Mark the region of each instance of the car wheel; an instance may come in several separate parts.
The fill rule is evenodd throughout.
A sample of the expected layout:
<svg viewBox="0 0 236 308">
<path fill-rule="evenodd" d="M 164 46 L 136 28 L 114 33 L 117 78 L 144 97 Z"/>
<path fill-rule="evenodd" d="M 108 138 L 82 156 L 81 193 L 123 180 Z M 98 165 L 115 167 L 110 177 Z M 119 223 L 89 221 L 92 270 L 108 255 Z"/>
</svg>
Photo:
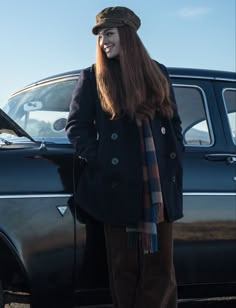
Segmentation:
<svg viewBox="0 0 236 308">
<path fill-rule="evenodd" d="M 0 279 L 0 308 L 4 308 L 4 298 L 3 287 L 2 282 Z"/>
</svg>

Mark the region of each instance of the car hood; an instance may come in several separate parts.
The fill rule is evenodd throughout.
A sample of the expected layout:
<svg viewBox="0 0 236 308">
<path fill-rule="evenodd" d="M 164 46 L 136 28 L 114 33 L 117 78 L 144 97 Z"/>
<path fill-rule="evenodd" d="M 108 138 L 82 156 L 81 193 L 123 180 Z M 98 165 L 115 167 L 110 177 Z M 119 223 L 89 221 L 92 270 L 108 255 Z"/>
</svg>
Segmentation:
<svg viewBox="0 0 236 308">
<path fill-rule="evenodd" d="M 14 135 L 18 137 L 25 137 L 29 139 L 34 142 L 37 142 L 24 130 L 13 120 L 1 109 L 0 110 L 0 134 L 2 133 L 6 133 Z"/>
</svg>

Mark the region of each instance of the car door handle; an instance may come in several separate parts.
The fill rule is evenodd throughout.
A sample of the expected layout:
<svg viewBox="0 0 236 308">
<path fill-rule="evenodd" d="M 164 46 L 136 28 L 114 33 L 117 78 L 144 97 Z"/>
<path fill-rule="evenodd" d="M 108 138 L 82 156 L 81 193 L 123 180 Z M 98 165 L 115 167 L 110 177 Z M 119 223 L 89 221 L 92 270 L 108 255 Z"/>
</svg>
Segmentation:
<svg viewBox="0 0 236 308">
<path fill-rule="evenodd" d="M 212 161 L 225 161 L 230 164 L 235 163 L 236 161 L 236 154 L 222 153 L 213 153 L 211 154 L 206 154 L 205 157 L 207 160 Z"/>
</svg>

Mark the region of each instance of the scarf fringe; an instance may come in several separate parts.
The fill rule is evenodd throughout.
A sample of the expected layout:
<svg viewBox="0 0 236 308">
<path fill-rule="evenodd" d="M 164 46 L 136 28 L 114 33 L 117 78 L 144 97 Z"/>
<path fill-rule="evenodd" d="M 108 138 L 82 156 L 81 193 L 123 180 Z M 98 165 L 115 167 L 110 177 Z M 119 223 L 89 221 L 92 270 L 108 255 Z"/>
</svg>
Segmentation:
<svg viewBox="0 0 236 308">
<path fill-rule="evenodd" d="M 129 232 L 128 235 L 128 247 L 132 249 L 139 249 L 145 253 L 143 254 L 152 254 L 157 252 L 158 251 L 158 247 L 157 234 L 148 234 L 137 232 Z"/>
</svg>

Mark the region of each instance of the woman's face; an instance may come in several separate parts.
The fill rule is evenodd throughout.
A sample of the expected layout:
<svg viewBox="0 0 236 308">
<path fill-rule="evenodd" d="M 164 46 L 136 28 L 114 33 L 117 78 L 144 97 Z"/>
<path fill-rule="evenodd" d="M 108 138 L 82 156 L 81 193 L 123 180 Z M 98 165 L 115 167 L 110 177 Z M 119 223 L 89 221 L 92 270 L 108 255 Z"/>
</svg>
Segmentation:
<svg viewBox="0 0 236 308">
<path fill-rule="evenodd" d="M 102 49 L 106 54 L 109 59 L 114 58 L 119 56 L 120 48 L 120 40 L 119 33 L 117 28 L 105 28 L 100 30 L 98 36 L 99 44 Z"/>
</svg>

